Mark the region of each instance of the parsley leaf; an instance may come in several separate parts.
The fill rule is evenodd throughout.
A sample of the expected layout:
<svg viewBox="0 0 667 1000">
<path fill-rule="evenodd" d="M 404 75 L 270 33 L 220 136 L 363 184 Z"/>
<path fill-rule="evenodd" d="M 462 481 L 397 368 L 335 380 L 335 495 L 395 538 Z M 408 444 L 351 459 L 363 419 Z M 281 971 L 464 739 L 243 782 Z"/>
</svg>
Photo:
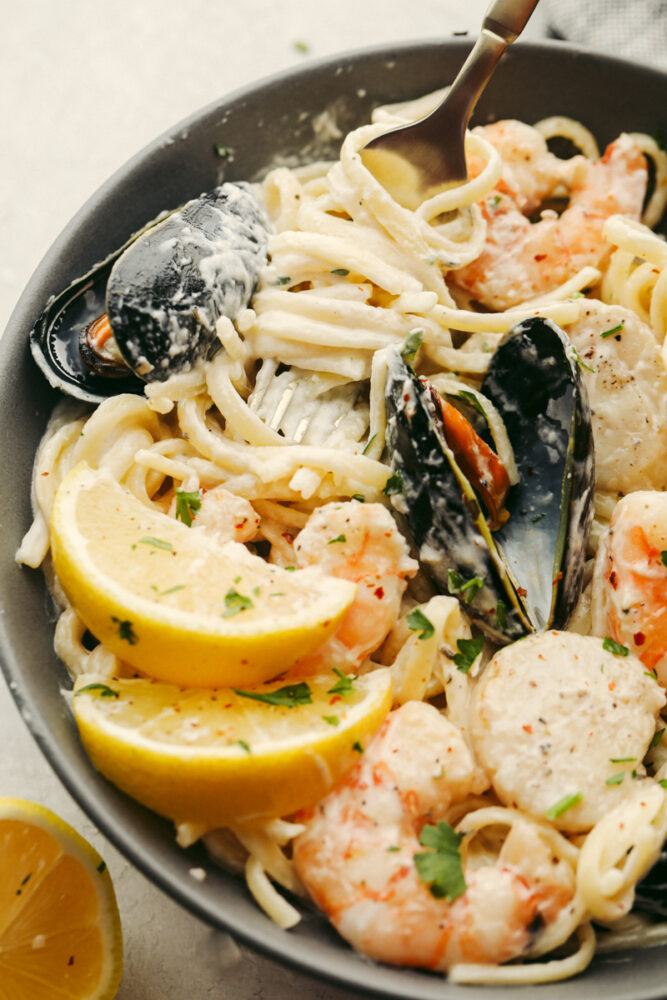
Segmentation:
<svg viewBox="0 0 667 1000">
<path fill-rule="evenodd" d="M 435 826 L 424 826 L 418 839 L 422 846 L 433 848 L 432 851 L 416 853 L 413 858 L 421 881 L 428 885 L 430 893 L 436 898 L 445 898 L 449 903 L 463 894 L 467 888 L 463 872 L 459 848 L 461 838 L 450 825 L 440 820 Z"/>
<path fill-rule="evenodd" d="M 624 330 L 624 320 L 615 326 L 605 331 L 600 334 L 601 339 L 605 339 L 615 334 L 620 333 Z"/>
<path fill-rule="evenodd" d="M 606 780 L 605 784 L 609 786 L 617 785 L 622 783 L 624 779 L 625 774 L 624 770 L 616 773 Z"/>
<path fill-rule="evenodd" d="M 350 273 L 349 269 L 340 267 L 342 268 L 336 268 L 331 270 L 330 273 L 337 276 L 346 276 Z"/>
<path fill-rule="evenodd" d="M 477 638 L 465 639 L 457 639 L 457 647 L 459 652 L 454 655 L 453 660 L 456 665 L 458 670 L 467 674 L 471 668 L 474 662 L 483 649 L 484 640 L 482 636 Z"/>
<path fill-rule="evenodd" d="M 241 594 L 233 588 L 230 588 L 224 598 L 226 608 L 221 617 L 227 618 L 255 606 L 250 598 Z"/>
<path fill-rule="evenodd" d="M 416 329 L 407 334 L 400 351 L 401 356 L 406 363 L 413 362 L 424 338 L 424 331 L 420 329 Z"/>
<path fill-rule="evenodd" d="M 175 490 L 176 498 L 176 518 L 182 521 L 186 526 L 190 527 L 194 518 L 201 507 L 201 491 L 199 490 L 188 492 L 178 488 Z"/>
<path fill-rule="evenodd" d="M 235 740 L 229 740 L 227 745 L 237 745 L 241 747 L 247 754 L 251 754 L 251 748 L 249 744 L 245 740 L 241 739 Z"/>
<path fill-rule="evenodd" d="M 134 632 L 132 626 L 132 622 L 128 620 L 121 620 L 114 616 L 111 616 L 111 620 L 118 625 L 118 634 L 121 639 L 128 642 L 131 646 L 138 642 L 138 638 Z"/>
<path fill-rule="evenodd" d="M 281 286 L 289 285 L 292 280 L 290 276 L 278 276 L 273 283 L 274 285 Z"/>
<path fill-rule="evenodd" d="M 287 685 L 270 692 L 262 693 L 232 688 L 237 695 L 271 705 L 292 708 L 299 705 L 312 703 L 311 689 L 305 681 L 292 685 Z"/>
<path fill-rule="evenodd" d="M 549 820 L 553 820 L 559 817 L 565 812 L 576 805 L 582 800 L 583 796 L 581 792 L 576 792 L 561 799 L 546 811 L 544 815 Z"/>
<path fill-rule="evenodd" d="M 432 623 L 419 608 L 416 608 L 405 617 L 410 631 L 420 632 L 419 640 L 426 640 L 430 638 L 434 635 L 435 629 Z"/>
<path fill-rule="evenodd" d="M 484 585 L 484 580 L 480 577 L 474 577 L 469 580 L 465 581 L 461 575 L 456 570 L 448 569 L 448 587 L 450 594 L 459 594 L 464 595 L 465 602 L 469 605 L 477 593 Z"/>
<path fill-rule="evenodd" d="M 354 691 L 353 682 L 355 678 L 349 678 L 343 671 L 338 668 L 334 667 L 333 671 L 339 678 L 332 688 L 328 689 L 327 693 L 332 694 L 339 694 L 345 698 Z"/>
<path fill-rule="evenodd" d="M 80 688 L 74 693 L 78 696 L 80 693 L 87 692 L 98 692 L 100 697 L 109 698 L 119 698 L 119 692 L 105 684 L 101 683 L 91 683 Z"/>
<path fill-rule="evenodd" d="M 604 649 L 612 653 L 613 655 L 625 657 L 629 655 L 629 649 L 625 646 L 618 643 L 610 637 L 605 637 L 602 644 Z"/>
<path fill-rule="evenodd" d="M 323 715 L 322 719 L 328 724 L 335 727 L 339 725 L 340 721 L 339 716 L 335 715 Z"/>
<path fill-rule="evenodd" d="M 355 741 L 352 746 L 352 749 L 356 752 L 360 754 L 364 754 L 364 751 L 363 747 L 359 741 Z"/>
<path fill-rule="evenodd" d="M 327 543 L 329 545 L 336 543 L 346 543 L 346 537 L 344 534 L 340 534 L 340 535 L 334 538 L 330 539 Z"/>
<path fill-rule="evenodd" d="M 661 742 L 665 729 L 657 730 L 652 738 L 648 748 L 647 753 L 653 749 Z"/>
<path fill-rule="evenodd" d="M 389 496 L 404 492 L 404 483 L 400 472 L 395 472 L 387 480 L 385 485 L 382 491 L 384 495 Z"/>
</svg>

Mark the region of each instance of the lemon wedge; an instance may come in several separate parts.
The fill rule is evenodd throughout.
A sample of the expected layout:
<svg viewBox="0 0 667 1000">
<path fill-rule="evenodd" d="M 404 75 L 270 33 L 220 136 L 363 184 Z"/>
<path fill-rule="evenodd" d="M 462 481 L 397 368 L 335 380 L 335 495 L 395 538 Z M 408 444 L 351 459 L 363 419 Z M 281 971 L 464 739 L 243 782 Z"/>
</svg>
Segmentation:
<svg viewBox="0 0 667 1000">
<path fill-rule="evenodd" d="M 114 679 L 84 675 L 76 681 L 72 702 L 82 742 L 96 768 L 121 789 L 155 811 L 179 823 L 195 823 L 211 829 L 269 817 L 280 817 L 317 802 L 353 767 L 390 709 L 391 683 L 388 670 L 380 669 L 353 680 L 340 673 L 329 673 L 290 683 L 287 678 L 248 689 L 183 689 L 144 678 Z"/>
<path fill-rule="evenodd" d="M 316 568 L 290 572 L 267 563 L 237 542 L 225 542 L 143 505 L 105 470 L 93 470 L 83 462 L 68 473 L 57 491 L 51 519 L 51 541 L 55 568 L 66 595 L 90 632 L 120 658 L 141 672 L 161 680 L 185 686 L 209 687 L 259 683 L 286 670 L 297 660 L 318 648 L 334 631 L 354 597 L 356 586 L 348 581 L 322 575 Z"/>
<path fill-rule="evenodd" d="M 111 879 L 102 858 L 78 833 L 48 809 L 34 803 L 14 798 L 0 798 L 0 997 L 9 1000 L 110 1000 L 117 993 L 122 971 L 122 945 L 120 921 Z"/>
</svg>

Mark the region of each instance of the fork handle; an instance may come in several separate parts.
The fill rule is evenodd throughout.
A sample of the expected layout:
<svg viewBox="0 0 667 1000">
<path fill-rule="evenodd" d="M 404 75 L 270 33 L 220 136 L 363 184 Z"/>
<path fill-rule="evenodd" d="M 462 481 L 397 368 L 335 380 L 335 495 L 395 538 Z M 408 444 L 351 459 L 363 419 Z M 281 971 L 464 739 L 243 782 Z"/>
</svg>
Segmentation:
<svg viewBox="0 0 667 1000">
<path fill-rule="evenodd" d="M 539 0 L 493 0 L 486 11 L 482 27 L 501 37 L 508 44 L 512 43 L 523 30 Z"/>
</svg>

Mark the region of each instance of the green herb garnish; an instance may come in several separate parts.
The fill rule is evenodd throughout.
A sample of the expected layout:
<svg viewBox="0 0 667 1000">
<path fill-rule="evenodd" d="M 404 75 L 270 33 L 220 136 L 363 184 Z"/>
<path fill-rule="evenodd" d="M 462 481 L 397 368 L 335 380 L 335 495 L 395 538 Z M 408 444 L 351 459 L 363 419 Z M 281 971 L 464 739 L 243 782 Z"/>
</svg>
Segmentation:
<svg viewBox="0 0 667 1000">
<path fill-rule="evenodd" d="M 609 786 L 618 785 L 622 783 L 624 779 L 625 773 L 624 771 L 620 771 L 610 777 L 606 780 L 605 784 Z"/>
<path fill-rule="evenodd" d="M 351 499 L 361 503 L 365 503 L 365 496 L 361 494 L 353 494 L 351 498 Z"/>
<path fill-rule="evenodd" d="M 469 580 L 465 581 L 461 575 L 456 570 L 448 569 L 448 587 L 450 594 L 462 594 L 465 598 L 465 602 L 469 604 L 473 599 L 477 593 L 484 585 L 484 580 L 480 577 L 474 577 Z"/>
<path fill-rule="evenodd" d="M 564 813 L 578 804 L 582 800 L 583 796 L 581 792 L 577 792 L 566 796 L 561 799 L 546 811 L 544 815 L 549 820 L 555 820 Z"/>
<path fill-rule="evenodd" d="M 414 854 L 414 862 L 421 880 L 427 885 L 432 896 L 439 899 L 443 898 L 451 902 L 463 894 L 467 888 L 463 872 L 459 847 L 462 838 L 453 829 L 447 822 L 440 821 L 434 826 L 424 826 L 419 837 L 420 844 L 433 850 Z"/>
<path fill-rule="evenodd" d="M 648 748 L 647 753 L 656 747 L 661 742 L 665 729 L 663 728 L 655 732 L 652 738 Z"/>
<path fill-rule="evenodd" d="M 299 705 L 312 703 L 311 689 L 307 683 L 303 682 L 284 686 L 271 692 L 261 693 L 232 688 L 237 695 L 271 705 L 291 708 Z"/>
<path fill-rule="evenodd" d="M 385 485 L 382 491 L 384 495 L 389 496 L 398 494 L 404 492 L 404 484 L 400 472 L 395 472 L 387 480 Z"/>
<path fill-rule="evenodd" d="M 408 334 L 403 342 L 400 352 L 403 359 L 407 363 L 412 363 L 414 360 L 423 340 L 424 335 L 424 331 L 420 329 L 415 329 Z"/>
<path fill-rule="evenodd" d="M 181 520 L 186 526 L 190 527 L 194 518 L 201 507 L 201 491 L 199 490 L 189 492 L 176 488 L 175 492 L 176 496 L 176 518 Z"/>
<path fill-rule="evenodd" d="M 170 542 L 157 538 L 148 536 L 139 539 L 139 543 L 152 546 L 163 550 L 173 552 L 173 546 Z"/>
<path fill-rule="evenodd" d="M 476 659 L 482 651 L 484 643 L 483 637 L 464 639 L 457 639 L 457 647 L 459 652 L 454 655 L 453 660 L 456 665 L 458 670 L 466 674 L 468 673 Z"/>
<path fill-rule="evenodd" d="M 624 328 L 624 321 L 611 328 L 601 333 L 600 336 L 603 340 L 611 336 L 622 332 Z"/>
<path fill-rule="evenodd" d="M 131 646 L 138 642 L 138 638 L 134 632 L 132 626 L 132 622 L 128 620 L 121 620 L 114 616 L 111 616 L 111 620 L 118 625 L 118 634 L 121 639 L 128 642 Z"/>
<path fill-rule="evenodd" d="M 331 275 L 342 276 L 348 276 L 350 272 L 349 269 L 343 268 L 335 268 L 330 271 Z"/>
<path fill-rule="evenodd" d="M 247 754 L 251 754 L 251 748 L 249 744 L 245 740 L 241 739 L 227 741 L 229 746 L 237 745 L 241 747 Z"/>
<path fill-rule="evenodd" d="M 573 345 L 570 345 L 573 353 L 574 358 L 577 364 L 581 367 L 591 372 L 591 373 L 595 373 L 595 369 L 586 363 L 581 357 L 579 353 Z"/>
<path fill-rule="evenodd" d="M 346 537 L 344 534 L 340 534 L 340 535 L 334 538 L 330 539 L 327 543 L 328 545 L 336 543 L 346 543 Z"/>
<path fill-rule="evenodd" d="M 339 725 L 340 721 L 339 716 L 335 715 L 323 715 L 322 719 L 328 724 L 335 727 Z"/>
<path fill-rule="evenodd" d="M 377 435 L 375 433 L 369 440 L 365 446 L 362 452 L 362 455 L 366 455 L 370 449 Z"/>
<path fill-rule="evenodd" d="M 416 608 L 406 616 L 406 621 L 411 631 L 420 632 L 418 636 L 419 640 L 426 640 L 430 638 L 434 635 L 435 629 L 432 623 L 419 608 Z"/>
<path fill-rule="evenodd" d="M 276 280 L 272 283 L 277 286 L 282 286 L 289 285 L 292 280 L 290 276 L 280 276 L 275 279 Z"/>
<path fill-rule="evenodd" d="M 352 746 L 353 750 L 360 754 L 361 754 L 365 753 L 363 747 L 359 741 L 355 741 Z"/>
<path fill-rule="evenodd" d="M 224 598 L 226 609 L 222 616 L 224 618 L 228 618 L 255 606 L 250 598 L 241 594 L 233 588 L 230 588 Z"/>
<path fill-rule="evenodd" d="M 507 609 L 505 603 L 499 599 L 496 606 L 496 620 L 499 628 L 504 631 L 507 626 Z"/>
<path fill-rule="evenodd" d="M 353 685 L 354 679 L 347 676 L 343 671 L 338 668 L 334 667 L 333 672 L 337 675 L 339 679 L 330 690 L 328 689 L 327 693 L 332 694 L 340 694 L 345 698 L 354 691 Z"/>
<path fill-rule="evenodd" d="M 301 53 L 306 54 L 310 51 L 310 45 L 306 42 L 301 40 L 297 40 L 292 44 L 295 50 Z"/>
<path fill-rule="evenodd" d="M 623 757 L 621 758 L 609 758 L 609 762 L 616 763 L 634 762 L 638 759 L 635 757 Z"/>
<path fill-rule="evenodd" d="M 629 655 L 629 651 L 628 647 L 618 643 L 610 637 L 605 637 L 602 642 L 603 648 L 613 654 L 613 655 L 625 657 Z"/>
<path fill-rule="evenodd" d="M 97 692 L 101 697 L 110 698 L 118 698 L 120 693 L 107 685 L 102 683 L 92 683 L 79 688 L 75 693 L 77 696 L 81 693 L 86 692 Z"/>
</svg>

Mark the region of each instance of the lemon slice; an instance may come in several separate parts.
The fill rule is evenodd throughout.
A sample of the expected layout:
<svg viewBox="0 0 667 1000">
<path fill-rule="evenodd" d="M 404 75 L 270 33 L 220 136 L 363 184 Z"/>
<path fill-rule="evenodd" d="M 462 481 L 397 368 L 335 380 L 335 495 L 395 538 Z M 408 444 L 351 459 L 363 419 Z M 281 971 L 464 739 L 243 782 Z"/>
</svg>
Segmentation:
<svg viewBox="0 0 667 1000">
<path fill-rule="evenodd" d="M 115 679 L 81 676 L 74 687 L 73 706 L 82 741 L 95 767 L 118 787 L 153 810 L 177 822 L 199 823 L 209 829 L 267 817 L 284 816 L 320 800 L 353 766 L 390 709 L 392 681 L 385 668 L 353 680 L 332 673 L 293 683 L 286 680 L 264 684 L 242 694 L 240 689 L 188 690 L 143 678 Z"/>
<path fill-rule="evenodd" d="M 74 830 L 52 812 L 37 804 L 14 798 L 0 798 L 0 999 L 9 1000 L 102 1000 L 116 996 L 122 972 L 122 945 L 120 921 L 111 879 L 103 861 L 94 849 Z"/>
<path fill-rule="evenodd" d="M 298 659 L 317 649 L 334 631 L 355 594 L 355 585 L 308 569 L 292 573 L 267 563 L 236 542 L 224 542 L 143 505 L 105 470 L 93 470 L 82 462 L 67 475 L 57 491 L 50 524 L 54 565 L 66 595 L 90 632 L 123 660 L 151 677 L 186 686 L 210 687 L 261 682 L 284 671 Z"/>
</svg>

